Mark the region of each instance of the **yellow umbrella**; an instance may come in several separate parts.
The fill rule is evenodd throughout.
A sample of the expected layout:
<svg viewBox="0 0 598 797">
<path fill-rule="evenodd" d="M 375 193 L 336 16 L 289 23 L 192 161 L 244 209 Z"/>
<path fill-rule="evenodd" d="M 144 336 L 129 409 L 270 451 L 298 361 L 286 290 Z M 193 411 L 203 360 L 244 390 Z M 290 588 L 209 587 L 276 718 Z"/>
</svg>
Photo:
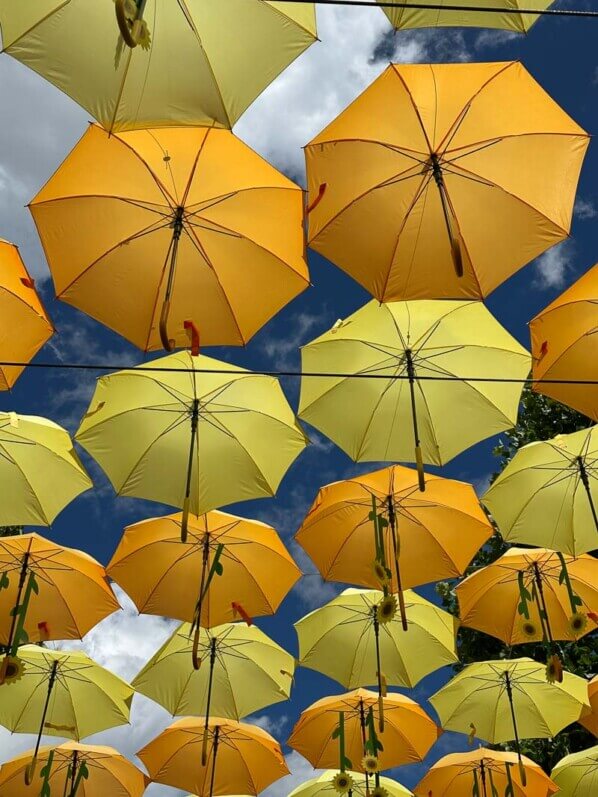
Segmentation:
<svg viewBox="0 0 598 797">
<path fill-rule="evenodd" d="M 432 298 L 483 298 L 517 270 L 568 235 L 579 173 L 590 138 L 542 89 L 519 62 L 391 65 L 370 87 L 306 146 L 310 208 L 309 245 L 355 278 L 379 301 Z"/>
<path fill-rule="evenodd" d="M 114 329 L 143 350 L 188 346 L 187 328 L 194 324 L 203 345 L 245 345 L 263 324 L 308 285 L 309 278 L 304 245 L 302 190 L 228 131 L 209 128 L 171 128 L 110 135 L 94 124 L 30 205 L 52 274 L 57 296 Z"/>
<path fill-rule="evenodd" d="M 597 263 L 530 322 L 533 363 L 532 375 L 535 380 L 533 389 L 561 402 L 598 421 L 598 359 L 596 355 L 598 344 L 598 265 Z M 557 380 L 579 380 L 589 384 L 559 384 Z"/>
<path fill-rule="evenodd" d="M 397 611 L 397 601 L 395 597 L 376 590 L 347 589 L 331 601 L 302 618 L 295 625 L 299 641 L 299 664 L 323 673 L 348 688 L 377 684 L 379 693 L 383 698 L 387 685 L 414 687 L 423 677 L 439 668 L 457 661 L 455 642 L 457 619 L 409 589 L 404 594 L 409 633 L 403 633 Z"/>
<path fill-rule="evenodd" d="M 591 733 L 598 738 L 598 674 L 588 683 L 588 694 L 590 705 L 592 710 L 591 713 L 580 719 L 580 723 Z"/>
<path fill-rule="evenodd" d="M 438 795 L 444 797 L 465 797 L 465 795 L 476 794 L 480 797 L 493 797 L 498 794 L 503 795 L 509 794 L 513 797 L 548 797 L 558 791 L 558 787 L 552 782 L 539 765 L 525 756 L 521 757 L 527 783 L 523 785 L 518 766 L 518 759 L 515 753 L 489 749 L 481 747 L 474 751 L 450 754 L 437 761 L 414 789 L 415 797 L 427 797 Z"/>
<path fill-rule="evenodd" d="M 274 614 L 285 596 L 300 577 L 301 573 L 275 530 L 266 524 L 217 511 L 213 511 L 199 517 L 189 517 L 187 542 L 181 542 L 182 514 L 147 519 L 128 527 L 107 569 L 108 575 L 122 587 L 132 599 L 140 612 L 195 622 L 198 617 L 200 626 L 212 627 L 244 615 L 250 617 Z"/>
<path fill-rule="evenodd" d="M 36 797 L 40 794 L 55 797 L 68 793 L 69 797 L 142 797 L 149 779 L 136 767 L 113 748 L 78 744 L 73 741 L 56 747 L 44 747 L 39 750 L 38 759 L 41 767 L 37 782 L 30 787 L 25 786 L 23 778 L 32 755 L 31 750 L 0 766 L 0 792 L 15 797 Z"/>
<path fill-rule="evenodd" d="M 382 698 L 384 718 L 384 733 L 378 736 L 375 731 L 379 716 L 379 694 L 363 689 L 358 689 L 348 693 L 327 697 L 317 701 L 302 712 L 288 740 L 288 745 L 305 757 L 315 768 L 333 768 L 339 766 L 339 714 L 342 713 L 344 755 L 348 758 L 347 768 L 362 772 L 374 769 L 366 756 L 374 756 L 375 770 L 383 770 L 423 760 L 442 732 L 429 716 L 416 702 L 401 694 L 391 693 Z"/>
<path fill-rule="evenodd" d="M 411 0 L 407 3 L 403 0 L 379 0 L 387 2 L 383 9 L 395 29 L 400 30 L 416 28 L 461 27 L 490 28 L 525 34 L 538 19 L 538 15 L 519 13 L 519 9 L 541 11 L 548 8 L 555 0 L 459 0 L 454 2 L 438 4 L 456 6 L 459 10 L 437 8 L 433 9 L 422 7 L 430 4 L 430 0 Z M 486 8 L 497 9 L 502 13 L 486 12 Z"/>
<path fill-rule="evenodd" d="M 594 747 L 568 755 L 561 759 L 550 773 L 559 790 L 558 794 L 562 797 L 594 797 L 598 792 L 598 745 Z"/>
<path fill-rule="evenodd" d="M 388 580 L 390 591 L 401 597 L 403 589 L 462 575 L 477 550 L 489 539 L 493 531 L 471 485 L 434 476 L 428 476 L 425 495 L 419 492 L 417 472 L 396 465 L 322 487 L 295 537 L 298 543 L 305 549 L 325 579 L 372 587 Z"/>
<path fill-rule="evenodd" d="M 92 483 L 78 458 L 68 433 L 61 427 L 48 419 L 36 416 L 18 415 L 13 412 L 0 412 L 0 481 L 2 485 L 2 499 L 0 503 L 0 525 L 50 525 L 62 509 L 81 493 L 92 487 Z"/>
<path fill-rule="evenodd" d="M 574 641 L 596 629 L 598 617 L 598 560 L 588 555 L 572 558 L 547 549 L 511 548 L 494 562 L 471 575 L 457 586 L 456 593 L 459 604 L 459 615 L 462 625 L 485 632 L 511 645 L 544 640 L 551 647 L 555 640 Z"/>
<path fill-rule="evenodd" d="M 200 629 L 196 645 L 192 641 L 194 628 L 186 623 L 179 627 L 135 678 L 132 683 L 135 690 L 159 703 L 173 715 L 205 716 L 204 744 L 201 760 L 206 763 L 210 718 L 212 714 L 237 720 L 275 703 L 289 699 L 295 666 L 293 657 L 276 644 L 258 628 L 237 623 L 228 623 L 208 630 Z"/>
<path fill-rule="evenodd" d="M 148 770 L 152 781 L 192 792 L 200 797 L 229 794 L 256 795 L 272 783 L 289 773 L 280 746 L 272 736 L 257 726 L 224 719 L 212 717 L 209 722 L 209 746 L 207 763 L 202 765 L 201 749 L 205 723 L 200 719 L 181 719 L 171 725 L 137 754 Z"/>
<path fill-rule="evenodd" d="M 302 783 L 289 793 L 288 797 L 335 797 L 338 793 L 333 782 L 337 773 L 333 770 L 328 770 L 313 778 Z M 372 792 L 365 776 L 359 772 L 347 771 L 346 773 L 351 779 L 351 792 L 361 797 L 368 797 Z M 412 793 L 398 782 L 386 777 L 380 777 L 379 782 L 381 787 L 389 797 L 412 797 Z"/>
<path fill-rule="evenodd" d="M 541 547 L 546 547 L 575 556 L 598 548 L 598 435 L 595 427 L 566 435 L 559 435 L 551 440 L 531 443 L 520 448 L 511 461 L 487 491 L 482 500 L 495 519 L 501 534 L 506 541 Z"/>
<path fill-rule="evenodd" d="M 243 112 L 274 78 L 316 39 L 315 11 L 312 3 L 291 6 L 274 0 L 236 0 L 215 4 L 210 0 L 115 0 L 90 3 L 86 0 L 44 0 L 33 5 L 0 1 L 0 25 L 5 52 L 30 67 L 74 99 L 111 131 L 158 126 L 209 124 L 213 119 L 220 126 L 231 127 Z"/>
<path fill-rule="evenodd" d="M 183 351 L 128 370 L 117 372 L 99 379 L 91 404 L 76 435 L 76 439 L 97 461 L 106 473 L 117 493 L 183 507 L 181 534 L 185 538 L 189 511 L 199 514 L 229 503 L 274 495 L 287 469 L 306 445 L 306 440 L 276 378 L 254 374 L 231 364 Z"/>
<path fill-rule="evenodd" d="M 110 728 L 128 723 L 133 692 L 129 684 L 94 662 L 83 652 L 65 652 L 29 645 L 19 648 L 18 658 L 13 659 L 0 690 L 0 724 L 12 732 L 38 734 L 33 756 L 27 769 L 27 783 L 31 782 L 35 769 L 42 735 L 65 737 L 77 740 Z"/>
<path fill-rule="evenodd" d="M 520 753 L 520 738 L 550 738 L 588 712 L 587 686 L 584 679 L 567 672 L 562 673 L 562 681 L 547 681 L 546 667 L 528 658 L 479 662 L 468 665 L 429 699 L 439 716 L 444 729 L 466 733 L 494 744 L 515 740 L 521 779 L 526 786 L 525 772 Z"/>
<path fill-rule="evenodd" d="M 529 375 L 530 356 L 492 316 L 481 302 L 443 301 L 418 301 L 381 304 L 373 300 L 344 321 L 338 321 L 333 328 L 302 348 L 303 372 L 323 374 L 319 377 L 302 379 L 299 416 L 329 437 L 356 461 L 417 461 L 420 472 L 420 487 L 424 489 L 422 461 L 441 466 L 474 443 L 515 426 L 522 384 L 476 381 L 499 376 L 521 381 Z"/>
<path fill-rule="evenodd" d="M 50 339 L 54 330 L 34 286 L 34 281 L 30 278 L 16 246 L 0 238 L 0 362 L 29 362 L 43 345 Z M 25 367 L 0 365 L 0 390 L 9 390 Z"/>
<path fill-rule="evenodd" d="M 0 537 L 0 642 L 6 654 L 0 669 L 0 684 L 4 669 L 11 657 L 17 656 L 20 645 L 31 642 L 81 638 L 100 621 L 121 608 L 109 585 L 103 566 L 85 553 L 58 545 L 36 534 Z"/>
</svg>

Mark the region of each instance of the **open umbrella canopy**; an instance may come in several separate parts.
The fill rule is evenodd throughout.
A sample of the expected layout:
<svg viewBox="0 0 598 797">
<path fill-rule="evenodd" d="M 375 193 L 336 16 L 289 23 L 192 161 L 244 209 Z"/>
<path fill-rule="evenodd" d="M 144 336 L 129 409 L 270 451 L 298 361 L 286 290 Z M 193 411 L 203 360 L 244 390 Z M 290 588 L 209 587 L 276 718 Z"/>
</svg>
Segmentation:
<svg viewBox="0 0 598 797">
<path fill-rule="evenodd" d="M 57 747 L 44 747 L 39 750 L 38 758 L 41 768 L 47 771 L 43 774 L 39 773 L 30 787 L 25 784 L 23 776 L 31 759 L 32 751 L 27 752 L 3 764 L 0 768 L 0 793 L 17 797 L 38 797 L 41 788 L 49 787 L 46 794 L 58 797 L 68 788 L 79 797 L 141 797 L 145 791 L 148 779 L 140 770 L 113 748 L 68 742 Z"/>
<path fill-rule="evenodd" d="M 274 614 L 285 596 L 300 577 L 301 573 L 276 531 L 266 524 L 218 511 L 211 511 L 199 517 L 189 517 L 187 541 L 181 542 L 182 514 L 147 519 L 127 527 L 107 569 L 108 575 L 118 583 L 132 599 L 140 612 L 170 617 L 191 622 L 200 617 L 200 626 L 211 627 L 236 619 L 240 608 L 250 617 Z"/>
<path fill-rule="evenodd" d="M 439 716 L 443 728 L 469 734 L 473 732 L 479 738 L 494 744 L 525 738 L 550 738 L 589 711 L 586 681 L 578 676 L 564 671 L 562 683 L 547 683 L 545 666 L 527 658 L 478 662 L 468 665 L 429 699 Z"/>
<path fill-rule="evenodd" d="M 372 512 L 382 516 L 383 558 L 390 575 L 390 591 L 394 593 L 403 588 L 409 588 L 434 581 L 461 576 L 478 549 L 489 539 L 493 530 L 470 484 L 434 476 L 427 476 L 425 494 L 419 491 L 417 471 L 394 464 L 390 467 L 322 487 L 295 537 L 314 562 L 325 579 L 369 587 L 378 587 L 380 583 L 373 565 L 379 554 Z"/>
<path fill-rule="evenodd" d="M 580 719 L 580 723 L 598 738 L 598 674 L 588 683 L 588 694 L 591 707 L 591 713 Z"/>
<path fill-rule="evenodd" d="M 347 589 L 331 601 L 302 618 L 295 625 L 299 641 L 299 660 L 301 665 L 322 672 L 348 688 L 378 684 L 378 692 L 383 692 L 385 684 L 412 687 L 426 675 L 442 667 L 456 662 L 455 635 L 458 621 L 454 617 L 410 590 L 404 592 L 408 630 L 403 631 L 397 611 L 397 601 L 395 597 L 376 590 Z"/>
<path fill-rule="evenodd" d="M 463 797 L 476 794 L 480 797 L 492 797 L 497 794 L 502 795 L 511 794 L 511 797 L 549 797 L 559 789 L 544 772 L 541 767 L 529 758 L 522 755 L 526 781 L 525 786 L 522 782 L 516 753 L 489 749 L 481 747 L 477 750 L 461 753 L 455 753 L 445 756 L 435 763 L 414 789 L 415 797 L 427 797 L 438 795 L 444 797 Z"/>
<path fill-rule="evenodd" d="M 127 338 L 144 351 L 189 345 L 185 323 L 193 322 L 203 345 L 243 345 L 289 301 L 308 286 L 309 278 L 304 245 L 302 190 L 228 131 L 209 128 L 171 128 L 110 134 L 93 124 L 30 205 L 50 268 L 58 298 L 72 304 Z"/>
<path fill-rule="evenodd" d="M 584 274 L 530 322 L 530 327 L 533 363 L 532 375 L 535 380 L 533 389 L 575 409 L 598 422 L 598 358 L 596 354 L 598 347 L 598 263 Z M 571 384 L 576 380 L 585 381 L 587 384 Z"/>
<path fill-rule="evenodd" d="M 29 362 L 53 334 L 53 327 L 37 293 L 16 246 L 0 238 L 0 362 Z M 8 366 L 0 364 L 0 391 L 11 389 L 24 369 L 23 365 Z"/>
<path fill-rule="evenodd" d="M 550 98 L 520 63 L 393 64 L 307 146 L 306 153 L 310 206 L 309 245 L 352 276 L 380 301 L 432 298 L 483 298 L 527 262 L 568 236 L 579 173 L 589 141 L 588 135 Z"/>
<path fill-rule="evenodd" d="M 293 657 L 285 651 L 255 626 L 248 626 L 242 623 L 229 623 L 207 630 L 199 629 L 197 649 L 193 652 L 193 627 L 187 623 L 179 626 L 131 683 L 135 690 L 164 706 L 172 715 L 219 716 L 238 720 L 261 709 L 289 698 L 295 665 Z M 199 664 L 198 669 L 193 670 L 192 651 Z"/>
<path fill-rule="evenodd" d="M 591 748 L 567 755 L 558 762 L 550 774 L 559 789 L 558 794 L 562 797 L 594 797 L 598 792 L 598 745 Z"/>
<path fill-rule="evenodd" d="M 299 416 L 329 437 L 356 461 L 422 461 L 441 466 L 473 444 L 515 425 L 522 384 L 478 381 L 499 375 L 512 380 L 526 379 L 530 369 L 529 354 L 493 317 L 481 302 L 431 300 L 387 303 L 371 302 L 301 349 L 303 372 L 323 374 L 321 378 L 302 378 Z"/>
<path fill-rule="evenodd" d="M 371 733 L 371 715 L 378 726 L 380 698 L 379 694 L 363 689 L 358 689 L 348 693 L 327 697 L 317 701 L 302 712 L 288 740 L 288 744 L 307 759 L 314 768 L 339 768 L 339 742 L 335 732 L 339 724 L 339 712 L 344 713 L 344 752 L 351 763 L 348 768 L 364 772 L 363 760 L 369 749 L 368 743 Z M 384 732 L 377 737 L 382 747 L 376 749 L 375 756 L 378 760 L 378 769 L 383 770 L 423 760 L 442 732 L 418 703 L 403 695 L 389 692 L 382 700 L 384 717 Z"/>
<path fill-rule="evenodd" d="M 276 378 L 256 374 L 228 363 L 182 351 L 129 370 L 117 372 L 99 379 L 89 408 L 75 438 L 100 464 L 118 494 L 144 498 L 180 507 L 197 515 L 229 503 L 274 495 L 285 472 L 306 445 L 306 440 Z"/>
<path fill-rule="evenodd" d="M 157 737 L 137 753 L 150 775 L 152 781 L 192 792 L 199 797 L 211 797 L 215 795 L 256 795 L 276 780 L 289 774 L 280 746 L 272 736 L 257 726 L 214 717 L 209 721 L 208 752 L 206 763 L 202 764 L 201 748 L 204 736 L 204 724 L 202 719 L 181 719 L 169 726 Z"/>
<path fill-rule="evenodd" d="M 533 442 L 520 448 L 483 497 L 482 501 L 492 514 L 504 539 L 509 542 L 549 548 L 575 556 L 598 548 L 598 433 L 596 426 L 566 435 L 559 435 L 551 440 Z"/>
<path fill-rule="evenodd" d="M 316 39 L 315 11 L 312 3 L 293 6 L 271 0 L 227 0 L 226 4 L 202 0 L 123 0 L 92 2 L 81 0 L 38 0 L 34 4 L 0 0 L 0 26 L 4 51 L 42 75 L 89 111 L 103 126 L 112 131 L 178 124 L 231 126 L 260 93 L 291 62 Z"/>
<path fill-rule="evenodd" d="M 302 783 L 290 792 L 288 797 L 334 797 L 338 794 L 332 782 L 338 771 L 328 770 Z M 367 797 L 373 790 L 370 784 L 366 782 L 366 778 L 362 773 L 347 770 L 346 774 L 351 778 L 352 783 L 351 792 L 361 797 Z M 380 785 L 390 797 L 412 797 L 412 792 L 393 779 L 386 777 L 379 777 Z"/>
<path fill-rule="evenodd" d="M 543 11 L 553 4 L 554 0 L 459 0 L 459 2 L 443 3 L 438 4 L 457 6 L 459 10 L 437 8 L 433 9 L 422 7 L 430 4 L 430 0 L 411 0 L 407 3 L 403 0 L 396 0 L 396 5 L 393 4 L 394 0 L 383 0 L 386 4 L 383 9 L 395 29 L 400 30 L 416 28 L 460 27 L 490 28 L 526 34 L 539 17 L 535 15 L 518 13 L 519 9 Z M 503 10 L 502 13 L 490 13 L 485 11 L 486 8 Z"/>
<path fill-rule="evenodd" d="M 596 629 L 598 616 L 598 559 L 585 555 L 575 558 L 544 549 L 511 548 L 494 562 L 469 576 L 455 588 L 459 604 L 459 615 L 462 625 L 485 632 L 511 645 L 543 640 L 550 643 L 554 640 L 573 641 Z"/>
<path fill-rule="evenodd" d="M 58 545 L 36 534 L 0 537 L 0 644 L 12 655 L 17 655 L 19 645 L 31 642 L 65 639 L 80 639 L 100 621 L 121 608 L 109 584 L 103 567 L 86 553 Z"/>
<path fill-rule="evenodd" d="M 63 428 L 46 418 L 17 414 L 13 412 L 0 412 L 0 481 L 2 485 L 2 499 L 0 503 L 0 525 L 50 525 L 62 509 L 81 493 L 93 486 L 75 451 L 70 436 Z"/>
</svg>

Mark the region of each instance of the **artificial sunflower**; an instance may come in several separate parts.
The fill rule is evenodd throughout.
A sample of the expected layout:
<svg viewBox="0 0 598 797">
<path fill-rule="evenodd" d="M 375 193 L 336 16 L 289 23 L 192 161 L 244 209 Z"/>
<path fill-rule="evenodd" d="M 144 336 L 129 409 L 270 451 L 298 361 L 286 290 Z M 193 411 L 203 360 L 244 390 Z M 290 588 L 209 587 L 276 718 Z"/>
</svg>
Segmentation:
<svg viewBox="0 0 598 797">
<path fill-rule="evenodd" d="M 11 684 L 20 680 L 24 674 L 25 668 L 23 662 L 18 657 L 6 656 L 0 668 L 0 680 L 2 684 Z"/>
<path fill-rule="evenodd" d="M 361 764 L 364 771 L 369 774 L 376 774 L 379 770 L 379 762 L 377 757 L 370 754 L 366 754 L 362 759 Z"/>
<path fill-rule="evenodd" d="M 585 632 L 588 622 L 588 618 L 586 614 L 582 612 L 576 612 L 570 617 L 569 622 L 569 627 L 572 633 L 577 637 L 581 636 Z"/>
<path fill-rule="evenodd" d="M 381 786 L 376 786 L 370 793 L 372 797 L 389 797 L 389 795 L 387 789 Z"/>
<path fill-rule="evenodd" d="M 381 586 L 388 586 L 390 580 L 389 577 L 388 571 L 380 561 L 375 560 L 373 564 L 373 571 L 375 576 L 377 580 Z"/>
<path fill-rule="evenodd" d="M 377 606 L 376 615 L 377 619 L 380 624 L 385 624 L 392 621 L 396 615 L 397 607 L 397 598 L 393 595 L 386 595 Z"/>
<path fill-rule="evenodd" d="M 338 772 L 334 777 L 332 781 L 332 785 L 335 791 L 339 794 L 345 794 L 350 791 L 353 787 L 353 780 L 350 775 L 345 772 Z"/>
<path fill-rule="evenodd" d="M 563 679 L 563 668 L 561 660 L 557 654 L 553 654 L 548 659 L 546 667 L 546 679 L 548 683 L 556 683 L 554 682 L 562 683 Z"/>
<path fill-rule="evenodd" d="M 523 635 L 526 639 L 532 640 L 538 637 L 538 629 L 535 623 L 531 620 L 527 619 L 523 619 L 520 624 L 520 628 Z"/>
</svg>

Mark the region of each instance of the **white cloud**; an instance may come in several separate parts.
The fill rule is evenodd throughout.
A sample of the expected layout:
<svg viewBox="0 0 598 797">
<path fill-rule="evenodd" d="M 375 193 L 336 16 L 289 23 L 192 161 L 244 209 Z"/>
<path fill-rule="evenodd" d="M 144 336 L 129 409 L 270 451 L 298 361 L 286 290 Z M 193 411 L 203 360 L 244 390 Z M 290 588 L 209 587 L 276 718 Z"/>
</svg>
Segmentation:
<svg viewBox="0 0 598 797">
<path fill-rule="evenodd" d="M 593 201 L 580 198 L 578 198 L 575 203 L 574 208 L 574 216 L 582 221 L 594 219 L 598 216 L 598 210 Z"/>
<path fill-rule="evenodd" d="M 263 792 L 263 797 L 287 797 L 291 792 L 295 788 L 307 780 L 318 776 L 324 770 L 315 770 L 310 763 L 297 752 L 293 751 L 286 756 L 286 762 L 291 774 L 273 784 Z"/>
<path fill-rule="evenodd" d="M 535 263 L 536 275 L 534 282 L 534 286 L 543 290 L 563 288 L 565 285 L 568 273 L 571 269 L 572 247 L 571 241 L 567 240 L 553 247 L 536 259 Z"/>
</svg>

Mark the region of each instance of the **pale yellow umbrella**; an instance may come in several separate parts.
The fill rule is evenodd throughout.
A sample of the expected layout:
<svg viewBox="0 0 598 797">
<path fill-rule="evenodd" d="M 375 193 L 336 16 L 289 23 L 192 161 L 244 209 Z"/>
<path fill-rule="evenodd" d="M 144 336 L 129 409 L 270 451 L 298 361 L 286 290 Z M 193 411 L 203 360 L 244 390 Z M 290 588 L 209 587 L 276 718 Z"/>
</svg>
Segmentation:
<svg viewBox="0 0 598 797">
<path fill-rule="evenodd" d="M 38 0 L 24 3 L 0 0 L 0 26 L 4 51 L 42 75 L 84 107 L 110 131 L 161 126 L 217 124 L 229 128 L 275 77 L 316 39 L 315 7 L 312 3 L 291 5 L 273 0 L 228 0 L 215 3 L 211 0 L 103 0 Z"/>
<path fill-rule="evenodd" d="M 567 755 L 558 762 L 551 773 L 551 777 L 560 789 L 558 793 L 561 797 L 594 797 L 598 792 L 598 745 L 591 748 Z"/>
<path fill-rule="evenodd" d="M 463 27 L 488 28 L 508 31 L 512 33 L 527 33 L 535 22 L 539 19 L 539 15 L 520 13 L 520 9 L 531 11 L 541 11 L 550 7 L 555 0 L 456 0 L 449 2 L 436 1 L 437 8 L 429 8 L 430 0 L 378 0 L 385 3 L 383 9 L 396 31 L 418 28 Z M 454 6 L 450 10 L 441 6 Z"/>
<path fill-rule="evenodd" d="M 337 770 L 328 770 L 302 783 L 290 792 L 288 797 L 335 797 L 339 794 L 336 785 Z M 386 777 L 379 777 L 379 790 L 373 797 L 412 797 L 412 792 L 393 779 Z M 374 790 L 370 785 L 366 776 L 358 772 L 347 770 L 345 774 L 351 779 L 351 793 L 362 797 L 369 797 L 374 794 Z"/>
</svg>

